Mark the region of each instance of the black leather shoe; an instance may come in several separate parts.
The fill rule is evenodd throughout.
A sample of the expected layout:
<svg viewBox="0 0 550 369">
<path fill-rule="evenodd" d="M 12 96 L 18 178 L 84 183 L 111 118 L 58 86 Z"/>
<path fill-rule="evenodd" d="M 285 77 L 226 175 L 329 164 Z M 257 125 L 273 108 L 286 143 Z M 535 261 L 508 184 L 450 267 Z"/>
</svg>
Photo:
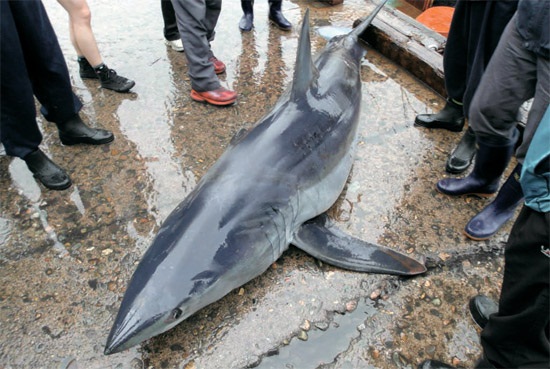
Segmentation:
<svg viewBox="0 0 550 369">
<path fill-rule="evenodd" d="M 442 129 L 446 129 L 453 132 L 461 132 L 465 123 L 465 118 L 463 113 L 462 106 L 457 105 L 448 100 L 445 106 L 440 112 L 433 114 L 420 114 L 416 116 L 414 124 L 415 126 L 419 126 L 427 128 Z"/>
<path fill-rule="evenodd" d="M 486 296 L 482 295 L 478 295 L 470 299 L 469 304 L 469 310 L 473 320 L 479 327 L 483 329 L 486 325 L 489 319 L 490 315 L 498 312 L 498 304 Z"/>
<path fill-rule="evenodd" d="M 78 114 L 66 122 L 57 124 L 61 142 L 65 145 L 85 144 L 98 145 L 108 143 L 114 141 L 114 135 L 109 131 L 102 129 L 89 128 L 81 119 Z"/>
<path fill-rule="evenodd" d="M 446 172 L 453 174 L 459 174 L 465 171 L 470 165 L 476 152 L 476 142 L 475 133 L 469 128 L 465 133 L 454 150 L 453 150 L 446 163 Z"/>
<path fill-rule="evenodd" d="M 423 362 L 418 366 L 418 369 L 455 369 L 454 367 L 439 361 L 435 360 L 427 360 Z"/>
<path fill-rule="evenodd" d="M 70 178 L 66 172 L 49 158 L 39 149 L 25 156 L 23 159 L 26 163 L 28 168 L 32 172 L 34 177 L 40 181 L 46 188 L 53 190 L 63 190 L 69 188 L 72 183 Z"/>
</svg>

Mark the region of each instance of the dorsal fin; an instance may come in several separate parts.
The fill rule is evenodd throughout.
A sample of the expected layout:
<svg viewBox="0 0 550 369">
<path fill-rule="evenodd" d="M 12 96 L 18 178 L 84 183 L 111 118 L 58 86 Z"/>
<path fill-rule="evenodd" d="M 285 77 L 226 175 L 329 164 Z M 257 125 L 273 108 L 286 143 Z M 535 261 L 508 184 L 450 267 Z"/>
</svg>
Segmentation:
<svg viewBox="0 0 550 369">
<path fill-rule="evenodd" d="M 387 1 L 388 0 L 382 0 L 371 14 L 352 31 L 350 32 L 348 36 L 352 36 L 358 39 L 360 35 L 364 32 L 371 23 L 378 13 L 380 11 Z"/>
<path fill-rule="evenodd" d="M 295 70 L 291 95 L 292 98 L 303 96 L 309 88 L 311 83 L 314 78 L 317 78 L 318 74 L 317 68 L 314 66 L 311 53 L 309 17 L 309 7 L 304 16 L 298 47 Z"/>
</svg>

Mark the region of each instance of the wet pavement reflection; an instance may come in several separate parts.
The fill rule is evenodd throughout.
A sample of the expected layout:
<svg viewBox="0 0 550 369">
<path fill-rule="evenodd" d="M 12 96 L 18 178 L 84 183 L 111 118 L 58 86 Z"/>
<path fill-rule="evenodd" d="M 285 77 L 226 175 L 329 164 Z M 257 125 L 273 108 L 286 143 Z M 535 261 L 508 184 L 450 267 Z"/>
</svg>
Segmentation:
<svg viewBox="0 0 550 369">
<path fill-rule="evenodd" d="M 268 1 L 255 2 L 255 30 L 242 35 L 237 28 L 241 14 L 240 3 L 225 1 L 212 50 L 228 65 L 221 84 L 239 91 L 238 104 L 223 109 L 192 102 L 185 56 L 164 46 L 160 4 L 147 0 L 90 0 L 95 35 L 105 63 L 122 75 L 137 81 L 131 93 L 121 94 L 99 88 L 97 81 L 81 80 L 67 29 L 67 14 L 56 1 L 48 0 L 45 4 L 65 54 L 75 91 L 84 103 L 82 115 L 86 121 L 113 131 L 117 140 L 101 147 L 61 145 L 54 126 L 39 118 L 44 137 L 42 149 L 71 174 L 74 185 L 64 192 L 48 191 L 37 184 L 21 160 L 0 156 L 0 366 L 7 369 L 32 368 L 187 368 L 412 368 L 428 357 L 471 367 L 480 353 L 478 330 L 466 312 L 467 299 L 480 292 L 497 299 L 502 275 L 502 246 L 510 229 L 510 224 L 485 243 L 469 241 L 461 232 L 467 221 L 489 201 L 472 198 L 450 199 L 436 192 L 434 182 L 445 176 L 444 167 L 448 153 L 461 134 L 424 130 L 412 126 L 416 114 L 441 109 L 444 99 L 373 49 L 362 64 L 363 102 L 358 150 L 348 185 L 329 214 L 346 231 L 361 238 L 397 249 L 418 259 L 427 258 L 428 274 L 411 279 L 349 272 L 322 263 L 292 247 L 266 273 L 195 314 L 174 329 L 126 352 L 104 357 L 103 347 L 130 277 L 163 220 L 191 190 L 240 129 L 249 128 L 269 110 L 292 79 L 299 25 L 306 8 L 310 7 L 313 32 L 326 26 L 349 27 L 355 19 L 368 13 L 373 5 L 362 0 L 345 0 L 343 5 L 332 7 L 318 1 L 283 1 L 284 14 L 295 25 L 291 33 L 279 30 L 267 24 Z M 320 50 L 327 41 L 318 33 L 312 33 L 312 50 Z"/>
</svg>

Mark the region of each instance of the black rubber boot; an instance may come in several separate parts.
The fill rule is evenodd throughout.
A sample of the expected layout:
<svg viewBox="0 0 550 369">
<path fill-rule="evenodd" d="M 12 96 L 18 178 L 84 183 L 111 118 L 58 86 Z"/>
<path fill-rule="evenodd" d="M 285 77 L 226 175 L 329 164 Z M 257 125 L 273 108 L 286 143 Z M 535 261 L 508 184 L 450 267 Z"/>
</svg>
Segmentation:
<svg viewBox="0 0 550 369">
<path fill-rule="evenodd" d="M 243 15 L 239 23 L 239 27 L 241 31 L 248 32 L 252 30 L 253 26 L 253 9 L 254 1 L 252 0 L 241 0 L 241 6 L 243 11 Z"/>
<path fill-rule="evenodd" d="M 67 121 L 62 123 L 57 123 L 57 125 L 61 142 L 65 145 L 85 144 L 98 145 L 108 143 L 114 141 L 114 135 L 108 130 L 91 128 L 84 123 L 78 114 L 77 114 Z"/>
<path fill-rule="evenodd" d="M 511 142 L 504 144 L 497 144 L 491 143 L 481 137 L 477 137 L 477 145 L 476 160 L 473 171 L 466 177 L 461 179 L 455 178 L 446 178 L 439 181 L 436 187 L 439 192 L 452 196 L 469 195 L 488 196 L 497 192 L 501 176 L 508 164 L 514 151 L 514 147 L 518 134 L 517 130 L 515 130 L 515 135 Z"/>
<path fill-rule="evenodd" d="M 452 152 L 448 159 L 446 163 L 446 172 L 454 174 L 459 174 L 465 171 L 470 165 L 475 155 L 476 149 L 475 143 L 476 145 L 475 133 L 469 127 L 462 137 L 458 144 Z"/>
<path fill-rule="evenodd" d="M 69 188 L 72 183 L 68 174 L 60 167 L 56 164 L 39 149 L 25 156 L 23 159 L 26 163 L 28 168 L 32 172 L 34 177 L 40 181 L 46 188 L 53 190 L 63 190 Z"/>
<path fill-rule="evenodd" d="M 101 87 L 119 92 L 128 92 L 135 84 L 135 82 L 124 77 L 118 75 L 113 69 L 109 69 L 104 63 L 101 66 L 94 68 L 95 72 L 100 79 Z"/>
<path fill-rule="evenodd" d="M 78 57 L 79 69 L 79 73 L 81 78 L 86 79 L 99 79 L 99 78 L 94 69 L 84 56 L 80 56 Z"/>
<path fill-rule="evenodd" d="M 292 27 L 291 23 L 286 19 L 282 13 L 281 9 L 282 1 L 269 1 L 269 20 L 275 25 L 279 28 L 286 31 L 291 29 Z"/>
<path fill-rule="evenodd" d="M 500 189 L 495 199 L 487 206 L 470 220 L 466 226 L 464 231 L 467 236 L 474 240 L 486 240 L 492 236 L 507 222 L 513 217 L 516 209 L 523 201 L 523 192 L 519 181 L 522 167 L 521 164 L 518 164 Z"/>
<path fill-rule="evenodd" d="M 445 107 L 439 112 L 435 114 L 420 114 L 416 116 L 414 124 L 415 126 L 419 126 L 427 128 L 440 128 L 455 132 L 461 132 L 465 123 L 465 119 L 463 111 L 463 106 L 455 103 L 451 99 L 447 99 Z"/>
<path fill-rule="evenodd" d="M 473 320 L 479 327 L 483 329 L 486 325 L 488 321 L 491 314 L 498 312 L 498 304 L 494 301 L 488 297 L 484 295 L 477 295 L 470 299 L 469 304 L 469 311 Z"/>
</svg>

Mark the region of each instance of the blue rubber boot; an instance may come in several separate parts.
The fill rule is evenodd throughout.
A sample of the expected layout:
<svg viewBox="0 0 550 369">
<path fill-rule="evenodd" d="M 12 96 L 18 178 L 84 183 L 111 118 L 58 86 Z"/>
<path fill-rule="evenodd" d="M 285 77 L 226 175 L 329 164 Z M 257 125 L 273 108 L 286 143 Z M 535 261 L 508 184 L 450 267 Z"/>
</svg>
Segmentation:
<svg viewBox="0 0 550 369">
<path fill-rule="evenodd" d="M 477 143 L 476 161 L 472 172 L 466 177 L 461 179 L 457 178 L 446 178 L 439 181 L 436 187 L 439 192 L 452 196 L 468 195 L 489 196 L 497 192 L 502 174 L 508 165 L 513 153 L 518 134 L 516 129 L 514 138 L 506 143 L 498 144 L 490 142 L 485 138 L 480 137 L 476 137 Z"/>
<path fill-rule="evenodd" d="M 473 240 L 486 240 L 496 233 L 505 223 L 513 217 L 515 210 L 523 201 L 523 193 L 519 181 L 522 166 L 518 163 L 506 181 L 502 186 L 494 200 L 480 212 L 469 221 L 464 230 L 466 235 Z"/>
</svg>

